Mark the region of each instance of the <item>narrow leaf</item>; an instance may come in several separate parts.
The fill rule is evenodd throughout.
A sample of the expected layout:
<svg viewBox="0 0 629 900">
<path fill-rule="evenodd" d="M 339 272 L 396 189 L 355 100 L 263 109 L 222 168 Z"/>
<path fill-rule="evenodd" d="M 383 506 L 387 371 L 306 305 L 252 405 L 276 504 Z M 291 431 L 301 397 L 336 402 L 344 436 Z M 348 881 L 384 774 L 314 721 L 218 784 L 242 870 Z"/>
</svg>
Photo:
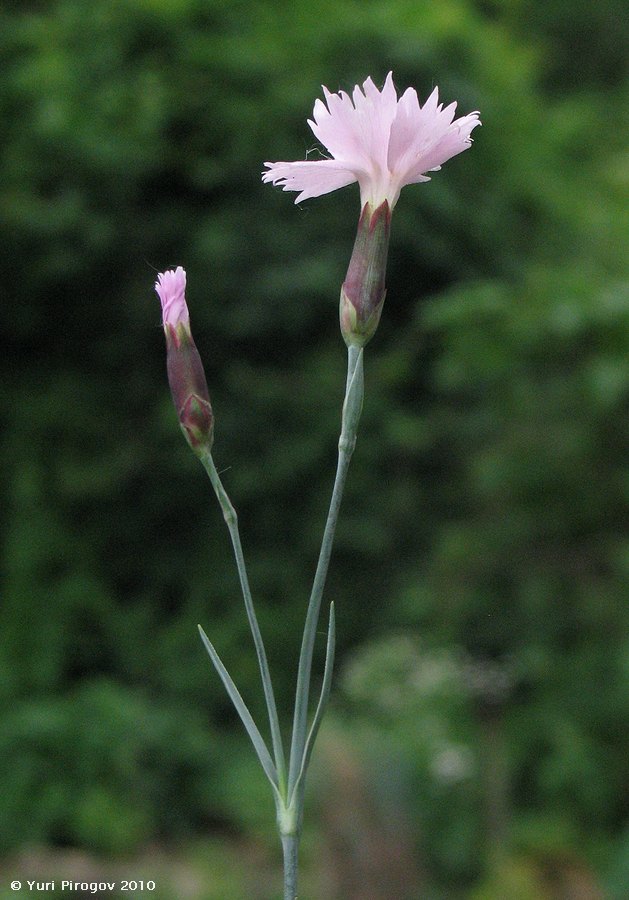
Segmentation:
<svg viewBox="0 0 629 900">
<path fill-rule="evenodd" d="M 324 674 L 320 696 L 311 727 L 306 742 L 300 770 L 290 801 L 291 803 L 305 776 L 310 760 L 317 735 L 326 709 L 330 694 L 333 672 L 335 649 L 335 612 L 333 601 L 330 605 L 329 623 Z"/>
<path fill-rule="evenodd" d="M 264 740 L 232 678 L 223 664 L 218 654 L 201 626 L 199 624 L 199 633 L 206 649 L 248 733 L 266 775 L 277 794 L 278 784 L 277 772 Z"/>
</svg>

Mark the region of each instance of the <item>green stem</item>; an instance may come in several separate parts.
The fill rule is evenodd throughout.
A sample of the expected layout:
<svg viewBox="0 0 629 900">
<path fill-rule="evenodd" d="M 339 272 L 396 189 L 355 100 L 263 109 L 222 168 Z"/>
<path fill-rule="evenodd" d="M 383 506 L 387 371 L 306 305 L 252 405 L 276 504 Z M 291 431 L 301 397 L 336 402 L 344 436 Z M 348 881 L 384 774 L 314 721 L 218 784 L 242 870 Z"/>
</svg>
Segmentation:
<svg viewBox="0 0 629 900">
<path fill-rule="evenodd" d="M 278 778 L 278 788 L 283 797 L 286 790 L 286 766 L 276 705 L 265 649 L 254 608 L 240 539 L 237 514 L 223 486 L 210 452 L 200 459 L 210 479 L 222 509 L 224 518 L 228 527 L 232 543 L 247 615 L 257 655 L 267 708 Z"/>
<path fill-rule="evenodd" d="M 322 598 L 330 560 L 338 516 L 350 461 L 356 441 L 356 432 L 362 406 L 363 377 L 362 372 L 362 350 L 351 345 L 348 349 L 348 367 L 342 427 L 339 443 L 339 453 L 335 481 L 305 622 L 298 670 L 288 783 L 288 799 L 290 803 L 301 772 L 307 736 L 307 722 L 313 653 Z M 298 818 L 301 822 L 301 795 L 297 800 Z M 298 787 L 298 793 L 303 796 L 303 778 Z"/>
<path fill-rule="evenodd" d="M 284 900 L 297 900 L 298 858 L 299 836 L 294 834 L 282 835 L 282 842 L 284 866 Z"/>
</svg>

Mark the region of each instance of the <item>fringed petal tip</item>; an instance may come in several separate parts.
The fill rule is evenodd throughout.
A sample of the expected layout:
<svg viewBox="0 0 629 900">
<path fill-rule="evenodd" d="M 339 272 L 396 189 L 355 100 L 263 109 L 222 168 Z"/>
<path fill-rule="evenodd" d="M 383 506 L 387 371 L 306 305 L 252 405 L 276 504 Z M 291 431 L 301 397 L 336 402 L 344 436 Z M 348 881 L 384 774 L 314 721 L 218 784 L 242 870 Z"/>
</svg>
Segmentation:
<svg viewBox="0 0 629 900">
<path fill-rule="evenodd" d="M 175 326 L 180 323 L 189 325 L 189 314 L 185 298 L 186 282 L 186 271 L 179 265 L 175 270 L 170 269 L 158 274 L 155 289 L 161 302 L 163 321 L 164 326 L 168 325 Z"/>
<path fill-rule="evenodd" d="M 357 180 L 356 175 L 345 166 L 335 160 L 326 159 L 313 161 L 265 163 L 268 168 L 262 175 L 263 182 L 270 183 L 281 188 L 285 191 L 298 191 L 299 195 L 294 202 L 297 203 L 310 198 L 324 195 L 347 185 Z"/>
</svg>

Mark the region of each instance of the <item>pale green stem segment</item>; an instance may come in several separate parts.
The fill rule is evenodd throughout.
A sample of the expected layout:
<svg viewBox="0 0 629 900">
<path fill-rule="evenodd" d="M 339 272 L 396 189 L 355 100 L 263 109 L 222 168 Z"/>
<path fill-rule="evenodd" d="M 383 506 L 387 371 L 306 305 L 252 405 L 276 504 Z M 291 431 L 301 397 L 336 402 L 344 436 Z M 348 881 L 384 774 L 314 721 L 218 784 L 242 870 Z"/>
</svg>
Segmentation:
<svg viewBox="0 0 629 900">
<path fill-rule="evenodd" d="M 283 847 L 284 859 L 284 900 L 295 900 L 297 893 L 298 855 L 303 813 L 303 807 L 305 776 L 316 737 L 329 699 L 334 661 L 335 637 L 335 622 L 334 605 L 332 602 L 330 609 L 325 666 L 320 696 L 306 742 L 299 776 L 294 789 L 288 800 L 280 798 L 276 803 L 277 809 L 277 820 Z"/>
<path fill-rule="evenodd" d="M 357 429 L 362 409 L 364 390 L 363 365 L 363 350 L 351 345 L 348 349 L 348 369 L 336 476 L 306 617 L 298 670 L 288 783 L 289 805 L 295 798 L 301 815 L 301 799 L 297 797 L 303 793 L 303 772 L 307 765 L 306 752 L 308 743 L 308 757 L 313 743 L 307 740 L 307 726 L 312 660 L 322 598 L 330 560 L 338 516 L 350 461 L 355 446 Z"/>
<path fill-rule="evenodd" d="M 257 655 L 268 714 L 277 775 L 275 785 L 282 797 L 286 794 L 286 764 L 275 699 L 265 650 L 253 604 L 239 532 L 237 514 L 224 488 L 210 452 L 201 458 L 222 509 L 224 518 L 229 530 L 238 571 L 246 611 Z M 214 658 L 212 659 L 225 684 L 225 679 Z M 204 642 L 209 653 L 210 645 L 206 638 Z M 273 785 L 273 778 L 268 778 Z M 243 722 L 247 728 L 244 718 Z"/>
<path fill-rule="evenodd" d="M 283 853 L 284 875 L 284 900 L 297 900 L 298 862 L 299 836 L 296 834 L 281 835 Z"/>
</svg>

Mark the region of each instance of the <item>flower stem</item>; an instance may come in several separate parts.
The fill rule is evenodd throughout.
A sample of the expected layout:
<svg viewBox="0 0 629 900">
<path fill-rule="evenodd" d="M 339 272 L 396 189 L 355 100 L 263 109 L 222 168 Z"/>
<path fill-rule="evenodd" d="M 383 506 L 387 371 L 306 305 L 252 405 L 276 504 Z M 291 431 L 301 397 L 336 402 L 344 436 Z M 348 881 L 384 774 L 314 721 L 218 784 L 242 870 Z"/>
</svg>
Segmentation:
<svg viewBox="0 0 629 900">
<path fill-rule="evenodd" d="M 230 534 L 247 615 L 257 655 L 267 708 L 278 779 L 278 788 L 281 795 L 285 795 L 286 785 L 286 765 L 275 699 L 264 645 L 253 604 L 239 532 L 237 514 L 224 488 L 211 455 L 207 453 L 200 458 L 210 479 L 219 502 Z"/>
<path fill-rule="evenodd" d="M 286 835 L 282 835 L 282 842 L 284 866 L 284 900 L 297 900 L 298 853 L 299 843 L 299 836 L 295 834 L 290 834 Z"/>
<path fill-rule="evenodd" d="M 298 784 L 305 748 L 307 734 L 307 720 L 310 692 L 310 683 L 313 654 L 321 603 L 330 560 L 338 516 L 350 461 L 355 444 L 357 427 L 362 407 L 363 387 L 362 352 L 358 347 L 350 346 L 348 350 L 348 366 L 345 397 L 336 476 L 306 617 L 298 670 L 288 784 L 288 798 L 290 803 L 295 789 L 303 796 L 303 780 Z M 298 821 L 301 821 L 302 798 L 297 796 Z"/>
</svg>

